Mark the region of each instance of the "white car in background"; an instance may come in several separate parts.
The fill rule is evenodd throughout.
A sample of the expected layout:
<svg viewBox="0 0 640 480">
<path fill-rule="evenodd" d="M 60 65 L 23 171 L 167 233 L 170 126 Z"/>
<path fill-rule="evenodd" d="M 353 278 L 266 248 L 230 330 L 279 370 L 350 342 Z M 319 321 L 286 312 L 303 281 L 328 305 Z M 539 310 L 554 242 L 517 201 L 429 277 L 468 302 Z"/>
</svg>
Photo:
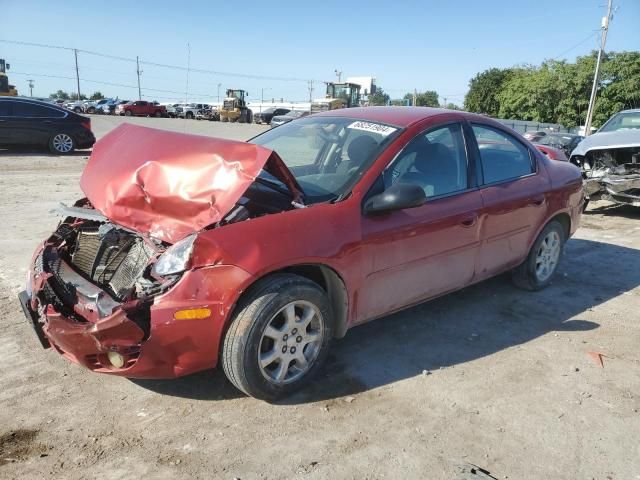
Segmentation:
<svg viewBox="0 0 640 480">
<path fill-rule="evenodd" d="M 621 204 L 628 204 L 640 207 L 640 108 L 622 111 L 614 115 L 595 133 L 587 137 L 578 144 L 571 154 L 570 161 L 581 168 L 585 182 L 585 192 L 589 200 L 595 200 L 602 199 Z"/>
</svg>

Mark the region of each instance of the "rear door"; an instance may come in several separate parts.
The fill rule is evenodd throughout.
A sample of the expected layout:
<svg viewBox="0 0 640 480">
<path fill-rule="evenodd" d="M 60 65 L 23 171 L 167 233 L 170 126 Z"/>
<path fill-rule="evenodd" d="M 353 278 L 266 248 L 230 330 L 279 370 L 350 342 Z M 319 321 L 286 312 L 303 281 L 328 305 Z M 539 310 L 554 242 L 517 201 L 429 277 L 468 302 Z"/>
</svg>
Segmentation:
<svg viewBox="0 0 640 480">
<path fill-rule="evenodd" d="M 479 159 L 479 173 L 483 205 L 482 237 L 483 243 L 477 265 L 477 279 L 485 278 L 515 266 L 522 262 L 527 254 L 530 243 L 537 228 L 546 216 L 547 207 L 545 195 L 549 187 L 546 177 L 539 173 L 543 166 L 539 165 L 535 153 L 515 135 L 495 126 L 479 123 L 471 123 L 471 142 Z"/>
<path fill-rule="evenodd" d="M 47 145 L 52 135 L 58 131 L 64 131 L 64 120 L 69 114 L 56 108 L 51 108 L 47 106 L 24 101 L 16 100 L 13 104 L 12 118 L 11 123 L 12 127 L 11 134 L 15 144 L 34 145 Z"/>
</svg>

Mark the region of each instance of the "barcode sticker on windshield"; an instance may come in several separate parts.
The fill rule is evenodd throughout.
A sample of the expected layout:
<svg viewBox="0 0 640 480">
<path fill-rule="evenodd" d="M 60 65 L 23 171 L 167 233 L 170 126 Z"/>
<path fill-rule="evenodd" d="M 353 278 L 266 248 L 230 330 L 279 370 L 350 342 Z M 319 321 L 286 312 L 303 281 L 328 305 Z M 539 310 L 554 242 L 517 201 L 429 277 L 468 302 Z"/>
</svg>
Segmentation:
<svg viewBox="0 0 640 480">
<path fill-rule="evenodd" d="M 380 124 L 361 121 L 356 121 L 351 124 L 346 128 L 348 128 L 366 131 L 379 134 L 383 136 L 387 136 L 396 131 L 396 128 Z"/>
</svg>

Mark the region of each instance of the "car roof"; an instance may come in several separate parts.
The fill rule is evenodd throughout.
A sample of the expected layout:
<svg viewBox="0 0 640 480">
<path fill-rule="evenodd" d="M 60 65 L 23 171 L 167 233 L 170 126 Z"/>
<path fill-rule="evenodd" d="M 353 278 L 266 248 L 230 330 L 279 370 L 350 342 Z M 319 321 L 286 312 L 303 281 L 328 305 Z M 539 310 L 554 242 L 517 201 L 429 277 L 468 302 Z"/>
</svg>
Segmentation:
<svg viewBox="0 0 640 480">
<path fill-rule="evenodd" d="M 477 119 L 486 121 L 489 117 L 462 111 L 437 108 L 425 107 L 385 106 L 377 107 L 361 107 L 347 108 L 327 111 L 315 114 L 314 117 L 322 116 L 333 117 L 348 117 L 384 123 L 394 125 L 400 127 L 406 127 L 421 120 L 443 114 L 457 114 L 471 120 Z"/>
<path fill-rule="evenodd" d="M 56 103 L 38 100 L 27 97 L 15 96 L 0 96 L 0 101 L 19 101 L 25 103 L 30 103 L 36 105 L 46 106 L 46 107 L 66 113 L 73 113 L 68 110 L 58 106 Z"/>
</svg>

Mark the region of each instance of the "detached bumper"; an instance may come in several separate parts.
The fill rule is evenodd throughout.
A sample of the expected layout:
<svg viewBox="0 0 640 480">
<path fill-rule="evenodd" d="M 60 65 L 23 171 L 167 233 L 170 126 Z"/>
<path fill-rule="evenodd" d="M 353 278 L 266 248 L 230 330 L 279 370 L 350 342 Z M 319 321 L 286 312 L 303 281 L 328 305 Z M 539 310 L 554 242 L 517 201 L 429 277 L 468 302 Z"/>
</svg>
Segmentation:
<svg viewBox="0 0 640 480">
<path fill-rule="evenodd" d="M 621 204 L 627 204 L 635 206 L 640 206 L 640 175 L 633 174 L 631 175 L 610 175 L 599 177 L 587 178 L 585 181 L 585 191 L 591 201 L 601 199 L 610 201 Z"/>
</svg>

